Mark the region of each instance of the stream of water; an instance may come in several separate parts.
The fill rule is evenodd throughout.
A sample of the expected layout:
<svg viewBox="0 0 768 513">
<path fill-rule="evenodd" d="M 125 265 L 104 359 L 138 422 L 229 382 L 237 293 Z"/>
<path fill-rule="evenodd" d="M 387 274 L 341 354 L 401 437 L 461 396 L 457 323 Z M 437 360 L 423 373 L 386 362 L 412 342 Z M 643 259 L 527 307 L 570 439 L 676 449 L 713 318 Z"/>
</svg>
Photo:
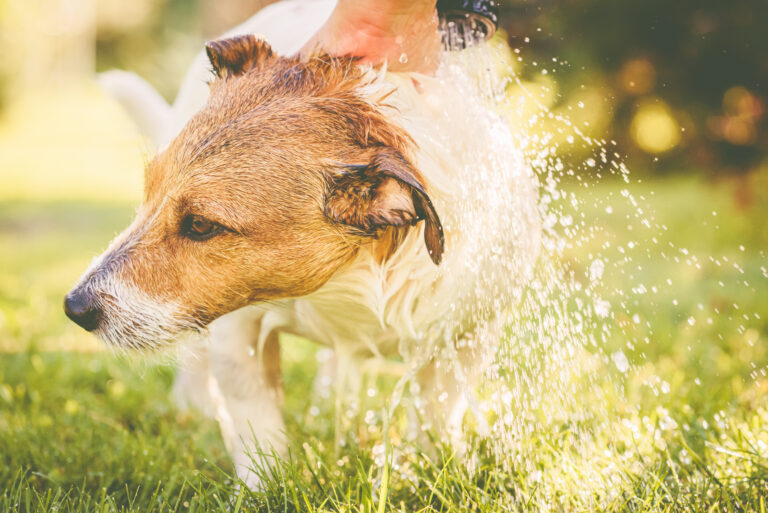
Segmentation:
<svg viewBox="0 0 768 513">
<path fill-rule="evenodd" d="M 466 145 L 466 151 L 476 151 L 455 201 L 461 204 L 462 218 L 443 220 L 473 241 L 461 258 L 469 263 L 461 270 L 473 278 L 474 296 L 485 300 L 468 303 L 468 315 L 477 326 L 492 319 L 501 332 L 490 330 L 485 336 L 497 338 L 479 387 L 471 387 L 463 447 L 458 448 L 470 469 L 480 463 L 478 447 L 490 448 L 498 466 L 517 476 L 520 482 L 508 484 L 523 497 L 535 490 L 540 511 L 559 510 L 564 494 L 594 508 L 611 502 L 621 490 L 624 476 L 641 471 L 645 460 L 664 448 L 664 432 L 685 428 L 665 408 L 657 408 L 652 419 L 624 391 L 626 381 L 640 379 L 656 395 L 670 393 L 670 384 L 654 375 L 638 377 L 639 362 L 654 336 L 652 316 L 667 305 L 655 303 L 663 288 L 674 288 L 675 276 L 655 276 L 651 284 L 646 268 L 656 260 L 673 261 L 700 268 L 700 260 L 672 242 L 661 242 L 669 228 L 657 221 L 643 194 L 633 192 L 638 181 L 631 177 L 615 142 L 593 137 L 587 127 L 551 106 L 552 91 L 545 85 L 520 78 L 520 58 L 499 37 L 486 44 L 469 25 L 442 22 L 446 49 L 437 77 L 480 111 L 491 114 L 476 122 L 478 133 L 464 133 L 464 137 L 486 137 L 480 145 Z M 594 218 L 595 213 L 620 217 L 629 242 L 618 243 Z M 600 197 L 594 190 L 599 180 L 610 180 L 618 193 Z M 446 362 L 456 355 L 456 339 L 428 354 L 444 354 Z M 541 77 L 556 72 L 560 63 L 554 58 L 551 67 L 537 67 Z M 364 417 L 369 427 L 381 423 L 381 416 L 370 411 Z M 394 469 L 405 474 L 396 451 L 391 461 Z M 374 452 L 382 465 L 387 457 L 381 444 Z M 411 396 L 418 407 L 419 391 L 411 387 Z M 494 222 L 488 223 L 488 211 L 498 212 Z M 585 109 L 580 101 L 565 110 Z M 748 330 L 748 316 L 739 331 Z"/>
</svg>

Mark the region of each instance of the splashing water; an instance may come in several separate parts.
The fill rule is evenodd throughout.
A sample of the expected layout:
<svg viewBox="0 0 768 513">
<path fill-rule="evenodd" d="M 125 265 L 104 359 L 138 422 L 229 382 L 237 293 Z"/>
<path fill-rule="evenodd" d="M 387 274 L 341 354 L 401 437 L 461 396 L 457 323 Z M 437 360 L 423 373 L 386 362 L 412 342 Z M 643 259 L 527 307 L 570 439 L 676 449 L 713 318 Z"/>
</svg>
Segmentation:
<svg viewBox="0 0 768 513">
<path fill-rule="evenodd" d="M 447 55 L 442 78 L 463 89 L 461 95 L 503 113 L 511 96 L 519 108 L 507 109 L 508 119 L 498 129 L 498 139 L 487 143 L 486 150 L 495 160 L 493 169 L 505 169 L 504 163 L 514 162 L 511 168 L 529 170 L 535 178 L 536 187 L 522 188 L 493 176 L 470 183 L 466 201 L 467 220 L 471 223 L 474 214 L 481 216 L 488 209 L 500 212 L 500 224 L 486 228 L 475 246 L 479 272 L 475 277 L 477 296 L 490 295 L 496 299 L 485 310 L 471 312 L 476 320 L 494 318 L 506 328 L 506 335 L 500 344 L 483 379 L 478 406 L 491 425 L 487 441 L 499 465 L 529 476 L 524 488 L 541 488 L 545 503 L 556 504 L 555 497 L 545 497 L 550 485 L 578 475 L 581 489 L 573 491 L 585 498 L 613 489 L 615 455 L 606 455 L 604 446 L 590 454 L 590 443 L 600 428 L 596 421 L 607 408 L 600 383 L 592 382 L 591 375 L 601 364 L 601 349 L 610 330 L 610 304 L 596 293 L 606 266 L 598 257 L 590 264 L 588 281 L 582 279 L 565 259 L 566 252 L 586 243 L 592 236 L 578 209 L 581 200 L 575 193 L 564 191 L 561 182 L 569 173 L 558 155 L 554 134 L 541 125 L 546 120 L 589 145 L 601 146 L 581 133 L 569 120 L 550 113 L 514 74 L 499 66 L 502 48 L 479 45 L 457 54 Z M 513 234 L 501 232 L 511 226 L 541 234 L 539 239 L 523 245 Z M 523 215 L 525 201 L 536 203 L 537 216 Z M 548 447 L 558 448 L 557 465 L 553 465 Z M 504 264 L 496 267 L 487 260 L 498 259 Z M 583 167 L 592 167 L 591 157 L 584 160 Z M 615 167 L 625 174 L 625 168 L 619 163 Z M 518 88 L 510 95 L 508 88 Z"/>
<path fill-rule="evenodd" d="M 514 58 L 503 43 L 491 42 L 446 55 L 440 78 L 462 90 L 461 95 L 505 115 L 508 126 L 486 145 L 490 161 L 500 169 L 505 162 L 533 171 L 538 187 L 506 189 L 511 184 L 498 176 L 487 176 L 477 182 L 470 182 L 466 205 L 469 214 L 504 208 L 511 218 L 489 227 L 475 243 L 485 254 L 476 256 L 481 268 L 498 271 L 475 276 L 479 298 L 489 293 L 496 298 L 488 311 L 472 311 L 475 320 L 497 316 L 507 332 L 484 376 L 478 406 L 490 424 L 490 435 L 484 438 L 500 466 L 521 476 L 518 491 L 537 490 L 539 510 L 559 510 L 564 492 L 585 504 L 601 507 L 620 495 L 625 474 L 641 474 L 644 458 L 651 459 L 657 450 L 666 450 L 665 434 L 681 427 L 666 408 L 658 405 L 649 417 L 642 403 L 624 395 L 624 383 L 644 379 L 654 395 L 670 395 L 673 386 L 655 375 L 643 376 L 640 369 L 645 347 L 655 335 L 649 318 L 659 306 L 649 296 L 658 296 L 660 285 L 640 282 L 644 266 L 662 260 L 681 262 L 700 271 L 700 261 L 686 249 L 667 241 L 668 248 L 660 248 L 659 237 L 669 229 L 656 221 L 644 198 L 630 191 L 631 178 L 614 142 L 592 138 L 568 117 L 549 108 L 552 91 L 536 83 L 525 83 L 509 64 Z M 535 230 L 533 217 L 524 215 L 524 195 L 535 196 L 541 226 L 540 253 L 530 276 L 527 268 L 533 245 L 525 245 L 512 234 L 493 232 L 507 226 L 510 219 L 524 230 Z M 600 210 L 613 217 L 622 215 L 630 241 L 617 245 L 588 212 Z M 597 197 L 589 181 L 609 178 L 624 185 L 615 196 Z M 722 261 L 743 275 L 741 267 L 723 257 Z M 498 257 L 505 263 L 499 268 L 488 261 Z M 665 276 L 664 283 L 671 289 L 676 279 Z M 690 315 L 684 322 L 693 327 L 698 318 Z M 756 313 L 744 321 L 760 319 Z"/>
<path fill-rule="evenodd" d="M 440 144 L 460 146 L 469 163 L 456 190 L 440 192 L 459 207 L 442 220 L 447 228 L 463 234 L 462 252 L 448 252 L 443 267 L 448 274 L 459 274 L 462 280 L 450 282 L 452 302 L 442 306 L 451 314 L 430 339 L 431 348 L 400 347 L 406 360 L 424 365 L 433 357 L 450 367 L 462 350 L 478 353 L 486 368 L 478 387 L 459 370 L 451 374 L 466 391 L 477 434 L 467 434 L 462 443 L 489 449 L 499 467 L 514 472 L 520 481 L 508 484 L 524 497 L 536 489 L 536 503 L 540 511 L 559 510 L 573 498 L 596 507 L 610 503 L 621 492 L 624 475 L 642 471 L 643 459 L 664 446 L 664 433 L 681 427 L 668 410 L 658 407 L 652 420 L 622 390 L 628 379 L 642 379 L 655 394 L 670 394 L 670 384 L 654 375 L 635 376 L 643 345 L 648 344 L 654 332 L 640 310 L 645 296 L 658 293 L 657 285 L 641 283 L 636 277 L 643 264 L 639 256 L 688 261 L 692 267 L 700 264 L 696 257 L 673 245 L 659 250 L 658 234 L 667 230 L 629 189 L 629 173 L 612 141 L 591 138 L 572 119 L 549 108 L 551 93 L 544 85 L 524 82 L 513 67 L 517 59 L 504 43 L 467 39 L 474 31 L 454 25 L 444 25 L 446 48 L 467 48 L 460 52 L 446 52 L 436 78 L 455 94 L 444 103 L 467 105 L 466 119 L 473 119 L 460 141 L 452 137 Z M 590 215 L 595 210 L 610 216 L 624 216 L 634 241 L 616 246 Z M 609 175 L 626 185 L 617 196 L 597 197 L 585 177 L 603 178 Z M 380 414 L 367 409 L 364 423 L 371 426 L 382 421 Z M 422 392 L 410 381 L 412 402 L 418 409 Z M 404 379 L 396 387 L 394 405 L 405 395 Z M 374 456 L 377 461 L 387 458 L 379 444 Z M 473 334 L 461 339 L 444 335 L 451 333 Z M 368 398 L 376 396 L 374 388 L 366 389 Z M 465 445 L 463 454 L 477 454 Z M 727 259 L 715 259 L 719 264 L 730 265 Z M 465 456 L 469 467 L 477 459 Z M 571 152 L 584 156 L 564 158 Z"/>
<path fill-rule="evenodd" d="M 511 50 L 503 43 L 485 43 L 475 32 L 452 22 L 446 25 L 448 48 L 464 47 L 462 52 L 445 52 L 436 79 L 444 86 L 439 100 L 404 105 L 403 112 L 444 109 L 443 125 L 462 119 L 467 122 L 464 133 L 440 127 L 410 126 L 407 119 L 401 122 L 409 132 L 428 133 L 437 146 L 461 153 L 464 166 L 457 180 L 435 197 L 448 198 L 454 209 L 437 207 L 447 232 L 461 233 L 462 244 L 450 246 L 439 269 L 446 302 L 437 306 L 446 313 L 445 320 L 424 336 L 424 345 L 403 344 L 399 349 L 409 367 L 398 382 L 388 408 L 390 416 L 398 404 L 415 407 L 419 418 L 426 418 L 424 393 L 412 378 L 434 360 L 446 368 L 447 380 L 454 380 L 467 399 L 475 433 L 450 441 L 464 454 L 475 454 L 473 443 L 487 448 L 499 467 L 525 477 L 514 486 L 522 490 L 539 489 L 540 510 L 557 509 L 557 496 L 566 481 L 578 483 L 568 492 L 588 503 L 599 495 L 608 501 L 618 488 L 617 465 L 633 461 L 634 453 L 620 452 L 594 440 L 602 438 L 629 440 L 644 426 L 632 419 L 617 434 L 615 422 L 602 423 L 612 404 L 605 395 L 614 392 L 619 383 L 605 382 L 598 370 L 609 366 L 624 375 L 632 367 L 624 353 L 605 346 L 612 332 L 612 304 L 599 293 L 606 273 L 614 264 L 606 255 L 592 255 L 590 263 L 568 261 L 569 252 L 590 242 L 597 234 L 580 209 L 585 199 L 561 186 L 568 177 L 578 181 L 577 171 L 603 166 L 628 181 L 626 168 L 615 155 L 609 157 L 608 143 L 591 139 L 566 117 L 555 114 L 513 71 Z M 368 386 L 362 399 L 347 400 L 347 409 L 335 413 L 352 418 L 360 409 L 365 426 L 383 425 L 383 413 L 365 408 L 365 399 L 375 398 L 377 390 Z M 568 166 L 558 155 L 558 139 L 594 148 L 579 166 Z M 329 397 L 329 377 L 321 374 L 318 400 L 310 407 L 310 416 L 320 416 L 323 399 Z M 468 376 L 456 362 L 466 358 L 468 352 L 484 371 L 482 376 Z M 374 460 L 383 465 L 387 458 L 382 443 L 374 446 Z M 349 432 L 340 444 L 360 442 L 360 433 Z M 446 393 L 434 398 L 448 409 Z M 580 264 L 584 269 L 580 276 L 574 268 Z M 436 305 L 423 305 L 431 314 Z M 434 428 L 427 420 L 420 428 Z M 432 155 L 438 166 L 442 155 Z M 410 79 L 399 86 L 409 88 Z M 466 457 L 470 467 L 476 460 Z"/>
</svg>

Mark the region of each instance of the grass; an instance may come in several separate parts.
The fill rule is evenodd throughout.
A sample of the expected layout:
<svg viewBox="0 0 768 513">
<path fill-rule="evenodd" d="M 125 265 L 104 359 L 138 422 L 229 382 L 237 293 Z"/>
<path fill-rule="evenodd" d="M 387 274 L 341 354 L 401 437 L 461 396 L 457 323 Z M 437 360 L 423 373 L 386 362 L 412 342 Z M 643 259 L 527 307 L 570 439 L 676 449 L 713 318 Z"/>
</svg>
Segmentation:
<svg viewBox="0 0 768 513">
<path fill-rule="evenodd" d="M 286 411 L 292 458 L 266 476 L 265 490 L 255 493 L 239 486 L 215 424 L 193 412 L 177 412 L 169 398 L 174 370 L 166 361 L 117 358 L 63 317 L 61 298 L 87 264 L 131 218 L 138 187 L 132 169 L 141 162 L 129 129 L 100 117 L 100 104 L 78 97 L 84 113 L 112 132 L 96 139 L 94 130 L 62 130 L 55 120 L 72 118 L 73 114 L 54 110 L 75 101 L 48 101 L 38 114 L 51 121 L 50 133 L 37 134 L 23 109 L 12 132 L 0 125 L 0 349 L 0 512 L 48 511 L 311 511 L 377 512 L 384 511 L 633 511 L 765 512 L 768 495 L 768 323 L 768 224 L 768 172 L 714 182 L 692 177 L 656 179 L 625 187 L 638 199 L 652 228 L 643 229 L 621 192 L 625 185 L 609 180 L 586 189 L 570 186 L 585 202 L 583 213 L 589 225 L 601 228 L 591 243 L 567 252 L 564 263 L 574 276 L 584 277 L 595 254 L 610 262 L 599 293 L 615 305 L 607 340 L 566 362 L 588 383 L 566 403 L 555 393 L 548 406 L 560 412 L 519 411 L 527 429 L 500 448 L 481 443 L 469 454 L 458 456 L 446 447 L 433 456 L 399 438 L 398 429 L 385 430 L 383 421 L 356 423 L 347 444 L 335 451 L 331 400 L 308 394 L 318 362 L 314 344 L 294 338 L 284 340 Z M 89 169 L 49 179 L 52 157 L 27 151 L 38 136 L 50 137 Z M 123 162 L 116 176 L 103 176 L 100 163 Z M 620 350 L 632 366 L 622 373 L 613 362 Z M 498 452 L 520 455 L 512 464 L 497 465 Z M 385 402 L 374 397 L 363 407 L 379 413 Z M 545 398 L 549 390 L 546 376 L 534 376 Z"/>
<path fill-rule="evenodd" d="M 542 427 L 525 441 L 544 477 L 535 477 L 530 466 L 514 468 L 496 466 L 492 449 L 481 446 L 471 458 L 454 456 L 447 450 L 434 458 L 399 440 L 392 441 L 397 451 L 381 451 L 384 438 L 381 427 L 369 427 L 361 443 L 334 450 L 330 415 L 308 413 L 319 400 L 307 393 L 317 364 L 313 345 L 293 338 L 285 344 L 288 431 L 293 442 L 291 460 L 274 471 L 262 493 L 239 488 L 215 424 L 193 413 L 177 412 L 168 397 L 174 370 L 164 362 L 138 362 L 112 356 L 65 320 L 60 307 L 61 297 L 90 258 L 131 218 L 131 206 L 118 204 L 6 202 L 0 206 L 0 246 L 0 278 L 0 420 L 0 511 L 525 511 L 765 511 L 768 494 L 768 433 L 766 320 L 768 316 L 765 270 L 768 233 L 761 221 L 768 212 L 764 196 L 743 205 L 737 182 L 713 184 L 694 179 L 676 179 L 632 187 L 667 228 L 658 243 L 697 257 L 701 269 L 683 259 L 661 258 L 655 251 L 632 260 L 646 269 L 631 279 L 652 285 L 674 277 L 674 287 L 667 287 L 634 309 L 650 323 L 617 323 L 622 329 L 607 344 L 606 355 L 629 339 L 651 339 L 626 353 L 634 367 L 624 375 L 605 366 L 602 392 L 613 400 L 586 447 L 569 424 Z M 621 209 L 609 215 L 597 210 L 589 213 L 604 229 L 597 241 L 629 242 Z M 587 485 L 590 468 L 613 468 L 610 490 Z M 589 189 L 598 198 L 618 193 L 620 185 L 608 183 Z M 631 278 L 619 271 L 606 280 L 609 289 Z M 594 456 L 611 450 L 604 462 Z M 631 429 L 622 434 L 633 423 L 648 429 Z M 572 254 L 574 267 L 583 260 Z M 385 467 L 389 478 L 382 488 Z"/>
</svg>

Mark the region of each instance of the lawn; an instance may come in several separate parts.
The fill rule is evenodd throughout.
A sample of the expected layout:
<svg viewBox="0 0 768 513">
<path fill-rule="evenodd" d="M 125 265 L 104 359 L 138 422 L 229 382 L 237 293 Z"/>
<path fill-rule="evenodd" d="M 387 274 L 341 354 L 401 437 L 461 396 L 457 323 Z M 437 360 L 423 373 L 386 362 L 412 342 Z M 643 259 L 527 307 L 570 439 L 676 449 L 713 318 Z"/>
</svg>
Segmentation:
<svg viewBox="0 0 768 513">
<path fill-rule="evenodd" d="M 418 447 L 402 439 L 401 418 L 385 431 L 381 414 L 386 394 L 367 399 L 347 433 L 339 438 L 346 443 L 336 449 L 332 398 L 311 391 L 319 356 L 316 346 L 297 337 L 283 340 L 287 420 L 292 459 L 266 477 L 266 488 L 258 493 L 239 487 L 215 423 L 193 412 L 179 412 L 168 397 L 175 369 L 168 358 L 117 357 L 65 318 L 61 298 L 94 256 L 130 221 L 139 193 L 142 143 L 123 115 L 91 86 L 22 97 L 0 120 L 0 511 L 764 511 L 768 497 L 768 169 L 748 176 L 708 181 L 693 174 L 651 179 L 636 174 L 629 185 L 613 178 L 585 187 L 576 181 L 563 187 L 582 203 L 573 220 L 584 222 L 592 237 L 578 247 L 566 248 L 560 267 L 584 283 L 598 255 L 606 266 L 603 278 L 592 292 L 612 305 L 612 314 L 601 323 L 584 327 L 600 335 L 596 344 L 574 347 L 555 337 L 547 352 L 537 337 L 524 338 L 527 329 L 511 325 L 508 347 L 539 350 L 519 351 L 517 363 L 509 369 L 523 384 L 516 388 L 510 424 L 516 426 L 501 443 L 477 442 L 469 453 Z M 562 327 L 519 316 L 546 337 Z M 580 311 L 562 309 L 560 319 L 573 327 Z M 393 378 L 379 378 L 372 388 L 389 389 Z M 548 368 L 522 358 L 519 354 L 552 364 Z"/>
<path fill-rule="evenodd" d="M 284 340 L 288 427 L 293 458 L 271 474 L 261 493 L 239 488 L 215 424 L 193 412 L 177 412 L 169 398 L 174 369 L 166 360 L 116 357 L 66 320 L 61 309 L 62 296 L 88 262 L 133 215 L 131 203 L 45 200 L 6 200 L 0 204 L 0 418 L 0 511 L 596 511 L 765 511 L 768 494 L 768 417 L 766 365 L 768 361 L 768 259 L 767 196 L 764 176 L 754 176 L 711 183 L 694 177 L 647 180 L 628 187 L 660 226 L 656 242 L 643 241 L 633 260 L 633 272 L 606 273 L 606 292 L 642 287 L 650 292 L 631 295 L 633 320 L 616 314 L 611 338 L 590 353 L 607 362 L 590 371 L 591 394 L 598 390 L 604 412 L 574 428 L 577 410 L 563 412 L 558 419 L 537 419 L 526 440 L 514 441 L 514 449 L 535 459 L 535 465 L 499 466 L 493 445 L 479 444 L 471 455 L 454 455 L 448 447 L 432 458 L 393 433 L 385 440 L 381 425 L 361 424 L 359 442 L 334 449 L 330 401 L 308 393 L 317 363 L 315 346 L 305 340 Z M 570 266 L 579 273 L 594 246 L 611 239 L 613 248 L 626 247 L 640 235 L 626 229 L 630 208 L 608 211 L 602 206 L 583 210 L 601 232 L 590 245 L 567 254 Z M 583 198 L 620 197 L 623 183 L 608 181 L 583 190 Z M 621 349 L 630 367 L 619 373 L 610 358 Z"/>
</svg>

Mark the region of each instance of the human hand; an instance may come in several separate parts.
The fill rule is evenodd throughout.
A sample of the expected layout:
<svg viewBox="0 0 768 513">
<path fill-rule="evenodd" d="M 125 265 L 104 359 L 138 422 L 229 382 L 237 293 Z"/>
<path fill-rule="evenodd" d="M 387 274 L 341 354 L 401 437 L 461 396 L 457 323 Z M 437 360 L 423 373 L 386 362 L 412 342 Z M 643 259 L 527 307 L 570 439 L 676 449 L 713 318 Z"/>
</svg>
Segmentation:
<svg viewBox="0 0 768 513">
<path fill-rule="evenodd" d="M 301 54 L 307 55 L 319 48 L 335 56 L 347 55 L 360 58 L 361 62 L 377 65 L 387 63 L 388 69 L 395 71 L 415 71 L 425 73 L 432 72 L 437 67 L 440 44 L 437 13 L 434 0 L 340 0 L 329 19 L 302 49 Z"/>
</svg>

